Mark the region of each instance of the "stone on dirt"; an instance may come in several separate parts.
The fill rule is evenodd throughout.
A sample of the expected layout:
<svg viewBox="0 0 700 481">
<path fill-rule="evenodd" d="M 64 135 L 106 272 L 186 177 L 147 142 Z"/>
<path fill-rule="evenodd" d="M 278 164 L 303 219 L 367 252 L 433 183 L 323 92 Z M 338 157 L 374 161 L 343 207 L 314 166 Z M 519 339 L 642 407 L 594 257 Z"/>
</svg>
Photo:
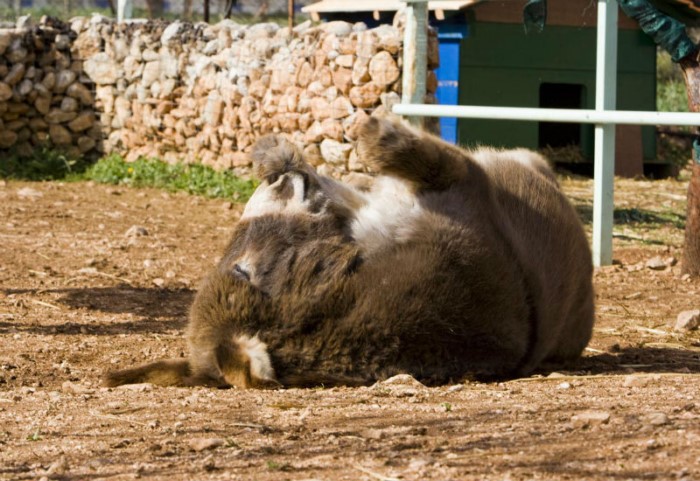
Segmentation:
<svg viewBox="0 0 700 481">
<path fill-rule="evenodd" d="M 674 328 L 677 331 L 688 331 L 697 329 L 700 325 L 700 309 L 693 310 L 684 311 L 678 314 Z"/>
<path fill-rule="evenodd" d="M 188 444 L 191 450 L 198 452 L 214 449 L 224 445 L 224 440 L 220 438 L 200 438 L 196 439 L 188 440 Z"/>
<path fill-rule="evenodd" d="M 646 420 L 649 425 L 656 426 L 660 426 L 665 425 L 669 423 L 669 418 L 665 413 L 661 412 L 654 412 L 646 416 Z"/>
<path fill-rule="evenodd" d="M 134 225 L 129 228 L 125 234 L 125 236 L 131 238 L 144 236 L 148 236 L 149 234 L 148 230 L 144 227 L 136 225 Z"/>
<path fill-rule="evenodd" d="M 609 423 L 610 417 L 610 413 L 606 411 L 594 411 L 585 411 L 575 415 L 571 419 L 572 425 L 577 428 L 596 426 Z"/>
<path fill-rule="evenodd" d="M 17 196 L 21 198 L 38 198 L 43 196 L 43 193 L 35 189 L 33 189 L 29 187 L 25 187 L 20 189 L 17 191 Z"/>
<path fill-rule="evenodd" d="M 69 466 L 65 456 L 61 456 L 60 458 L 52 463 L 47 470 L 46 473 L 49 477 L 62 477 L 69 471 Z"/>
<path fill-rule="evenodd" d="M 668 267 L 666 262 L 661 257 L 657 256 L 650 259 L 645 263 L 645 267 L 652 270 L 664 270 Z"/>
</svg>

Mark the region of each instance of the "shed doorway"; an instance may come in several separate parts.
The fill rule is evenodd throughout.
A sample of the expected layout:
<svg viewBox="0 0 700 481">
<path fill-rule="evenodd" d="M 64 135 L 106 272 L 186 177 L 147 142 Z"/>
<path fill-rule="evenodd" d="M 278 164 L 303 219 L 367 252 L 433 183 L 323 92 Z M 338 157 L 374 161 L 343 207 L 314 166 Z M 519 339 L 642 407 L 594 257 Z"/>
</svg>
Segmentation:
<svg viewBox="0 0 700 481">
<path fill-rule="evenodd" d="M 584 86 L 579 84 L 555 83 L 541 83 L 539 94 L 539 108 L 582 109 L 584 100 Z M 539 138 L 538 145 L 539 149 L 548 148 L 557 149 L 575 147 L 581 148 L 582 123 L 539 122 Z"/>
</svg>

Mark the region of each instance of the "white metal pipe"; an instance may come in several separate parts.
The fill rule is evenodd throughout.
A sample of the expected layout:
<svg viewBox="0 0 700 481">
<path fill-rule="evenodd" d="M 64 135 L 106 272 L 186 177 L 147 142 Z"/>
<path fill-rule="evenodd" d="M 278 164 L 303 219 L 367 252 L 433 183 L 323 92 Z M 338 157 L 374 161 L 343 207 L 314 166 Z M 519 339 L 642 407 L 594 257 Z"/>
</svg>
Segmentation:
<svg viewBox="0 0 700 481">
<path fill-rule="evenodd" d="M 648 125 L 673 125 L 700 126 L 700 113 L 682 112 L 623 111 L 609 110 L 556 109 L 534 108 L 444 105 L 424 104 L 395 104 L 392 111 L 396 114 L 405 116 L 412 115 L 434 117 L 450 117 L 507 120 L 559 122 L 570 123 L 613 124 Z"/>
<path fill-rule="evenodd" d="M 133 15 L 133 0 L 117 0 L 117 18 L 118 22 L 122 22 L 127 19 L 131 19 Z"/>
<path fill-rule="evenodd" d="M 594 135 L 594 189 L 593 212 L 592 252 L 594 266 L 612 265 L 612 243 L 614 208 L 615 125 L 608 123 L 596 123 Z M 596 88 L 595 109 L 598 114 L 616 109 L 617 69 L 618 37 L 618 5 L 616 0 L 598 0 L 596 62 Z"/>
</svg>

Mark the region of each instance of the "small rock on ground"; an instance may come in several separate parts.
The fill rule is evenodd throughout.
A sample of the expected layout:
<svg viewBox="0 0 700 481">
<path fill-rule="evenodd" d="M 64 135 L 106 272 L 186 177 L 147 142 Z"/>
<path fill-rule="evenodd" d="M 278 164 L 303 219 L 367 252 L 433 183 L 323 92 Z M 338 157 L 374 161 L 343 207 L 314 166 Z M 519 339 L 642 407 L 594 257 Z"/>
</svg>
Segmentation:
<svg viewBox="0 0 700 481">
<path fill-rule="evenodd" d="M 220 438 L 200 438 L 196 439 L 193 439 L 188 442 L 189 447 L 194 451 L 197 452 L 214 449 L 224 445 L 224 440 Z"/>
<path fill-rule="evenodd" d="M 655 270 L 663 270 L 667 268 L 668 267 L 666 263 L 662 258 L 657 256 L 650 259 L 645 263 L 645 265 L 648 269 Z"/>
<path fill-rule="evenodd" d="M 695 309 L 681 312 L 678 316 L 676 322 L 674 329 L 677 331 L 687 331 L 697 329 L 700 324 L 700 309 Z"/>
<path fill-rule="evenodd" d="M 585 411 L 575 415 L 571 417 L 571 421 L 574 427 L 584 427 L 605 424 L 607 424 L 610 418 L 610 413 L 606 411 Z"/>
<path fill-rule="evenodd" d="M 131 238 L 135 237 L 148 236 L 149 234 L 146 228 L 142 226 L 134 225 L 129 228 L 125 234 L 125 236 Z"/>
<path fill-rule="evenodd" d="M 665 425 L 669 423 L 669 418 L 665 413 L 661 412 L 655 412 L 649 414 L 646 418 L 649 425 L 656 426 L 660 426 Z"/>
</svg>

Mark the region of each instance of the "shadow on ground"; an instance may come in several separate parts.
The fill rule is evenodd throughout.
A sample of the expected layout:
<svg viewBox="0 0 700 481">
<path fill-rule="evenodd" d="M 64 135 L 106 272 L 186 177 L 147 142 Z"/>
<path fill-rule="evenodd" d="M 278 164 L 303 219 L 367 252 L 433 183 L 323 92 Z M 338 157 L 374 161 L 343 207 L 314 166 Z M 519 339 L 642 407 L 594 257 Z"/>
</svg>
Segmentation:
<svg viewBox="0 0 700 481">
<path fill-rule="evenodd" d="M 700 350 L 690 350 L 670 348 L 646 347 L 627 347 L 613 353 L 606 353 L 585 357 L 566 367 L 566 371 L 584 371 L 592 375 L 606 374 L 651 373 L 700 373 Z"/>
<path fill-rule="evenodd" d="M 685 229 L 686 216 L 670 212 L 665 212 L 661 213 L 652 211 L 647 209 L 631 208 L 616 208 L 614 211 L 614 221 L 615 225 L 627 225 L 640 226 L 644 225 L 661 227 L 664 226 L 676 229 Z M 585 224 L 591 224 L 593 216 L 593 209 L 590 203 L 579 202 L 574 199 L 574 206 L 581 220 Z"/>
<path fill-rule="evenodd" d="M 0 322 L 0 332 L 19 331 L 43 334 L 80 334 L 109 335 L 131 333 L 161 333 L 183 328 L 186 324 L 187 314 L 195 292 L 189 289 L 169 289 L 122 287 L 103 288 L 55 289 L 38 291 L 33 289 L 21 290 L 2 290 L 7 295 L 60 294 L 57 304 L 66 306 L 68 311 L 75 310 L 84 310 L 115 314 L 130 314 L 129 318 L 105 322 L 98 319 L 91 323 L 67 321 L 51 323 L 21 324 L 10 322 Z"/>
</svg>

